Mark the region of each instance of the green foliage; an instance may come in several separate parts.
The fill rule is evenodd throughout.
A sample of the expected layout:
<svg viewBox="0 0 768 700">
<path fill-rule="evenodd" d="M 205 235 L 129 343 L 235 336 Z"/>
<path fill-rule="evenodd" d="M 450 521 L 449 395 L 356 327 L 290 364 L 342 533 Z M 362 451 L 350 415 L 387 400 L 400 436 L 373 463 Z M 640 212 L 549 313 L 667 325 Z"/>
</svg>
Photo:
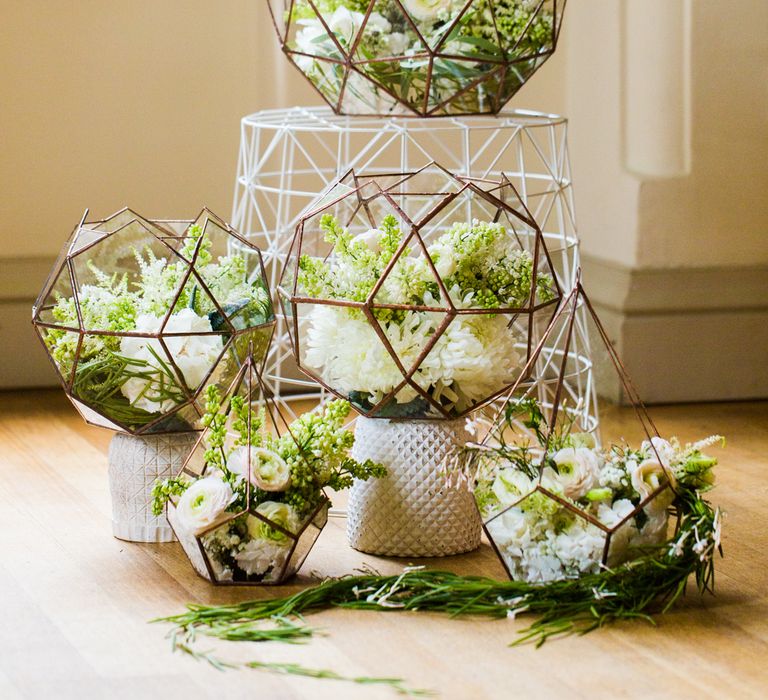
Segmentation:
<svg viewBox="0 0 768 700">
<path fill-rule="evenodd" d="M 374 572 L 327 580 L 286 597 L 261 599 L 220 606 L 188 605 L 185 612 L 158 620 L 176 626 L 171 636 L 192 640 L 201 635 L 236 641 L 300 641 L 315 633 L 303 623 L 307 615 L 338 608 L 384 612 L 436 613 L 454 617 L 501 619 L 522 615 L 535 617 L 533 622 L 519 634 L 513 645 L 530 642 L 540 646 L 553 637 L 572 634 L 584 634 L 619 620 L 644 620 L 653 623 L 653 615 L 666 613 L 684 594 L 689 577 L 694 576 L 699 593 L 714 592 L 714 555 L 719 546 L 720 513 L 693 491 L 686 491 L 678 502 L 681 518 L 679 529 L 670 541 L 621 566 L 576 578 L 541 584 L 533 584 L 517 581 L 500 581 L 478 576 L 462 576 L 444 571 L 432 571 L 419 567 L 410 568 L 395 576 L 382 576 Z M 317 674 L 324 678 L 337 675 Z"/>
<path fill-rule="evenodd" d="M 533 261 L 531 255 L 522 249 L 501 224 L 474 220 L 470 223 L 457 222 L 444 234 L 428 246 L 428 252 L 455 302 L 487 309 L 517 307 L 529 301 L 533 280 Z M 391 215 L 384 217 L 379 228 L 371 232 L 377 239 L 369 243 L 355 238 L 329 213 L 321 217 L 320 226 L 326 241 L 333 246 L 333 262 L 304 255 L 300 258 L 298 283 L 302 293 L 310 297 L 365 302 L 402 244 L 403 234 L 395 217 Z M 439 297 L 439 287 L 432 271 L 425 259 L 413 256 L 407 247 L 400 255 L 376 297 L 378 303 L 417 305 L 434 305 Z M 554 296 L 554 284 L 550 275 L 539 273 L 537 279 L 538 302 L 550 301 Z M 399 322 L 404 317 L 402 312 L 378 309 L 375 313 L 380 320 Z"/>
<path fill-rule="evenodd" d="M 173 314 L 188 307 L 200 316 L 208 316 L 213 330 L 226 330 L 227 326 L 213 299 L 221 305 L 235 328 L 245 328 L 264 323 L 272 318 L 271 300 L 261 278 L 251 283 L 247 278 L 246 262 L 242 255 L 223 256 L 214 261 L 211 251 L 212 242 L 199 226 L 193 225 L 189 230 L 180 254 L 191 261 L 197 251 L 194 268 L 213 296 L 207 295 L 193 276 L 181 285 L 189 269 L 189 262 L 157 257 L 149 246 L 132 252 L 139 274 L 108 275 L 91 260 L 86 263 L 94 282 L 81 285 L 78 293 L 80 316 L 74 298 L 59 296 L 52 311 L 54 321 L 65 327 L 121 334 L 135 332 L 139 317 L 148 316 L 160 321 L 173 306 Z M 147 391 L 157 395 L 159 403 L 167 399 L 180 404 L 186 397 L 175 374 L 157 354 L 152 365 L 121 356 L 121 336 L 90 333 L 83 336 L 75 377 L 75 394 L 103 411 L 107 416 L 134 425 L 142 425 L 157 417 L 132 404 L 119 390 L 130 378 L 141 378 L 150 381 Z M 44 340 L 63 377 L 72 376 L 80 335 L 63 329 L 45 329 Z"/>
<path fill-rule="evenodd" d="M 206 390 L 206 409 L 202 422 L 206 429 L 204 459 L 208 471 L 219 470 L 232 487 L 237 497 L 227 510 L 234 512 L 255 508 L 264 501 L 285 502 L 294 507 L 301 516 L 309 515 L 321 502 L 325 486 L 338 491 L 349 487 L 354 479 L 382 478 L 387 472 L 383 466 L 370 460 L 359 462 L 349 457 L 349 451 L 354 443 L 354 434 L 343 425 L 351 410 L 348 401 L 336 400 L 327 402 L 320 411 L 305 413 L 293 422 L 285 433 L 278 437 L 269 431 L 264 410 L 254 411 L 242 396 L 233 396 L 227 406 L 222 406 L 221 391 L 213 385 Z M 275 453 L 290 466 L 290 487 L 283 492 L 266 492 L 252 486 L 250 490 L 250 503 L 246 503 L 246 491 L 242 479 L 227 468 L 227 460 L 231 451 L 225 445 L 228 433 L 236 435 L 232 449 L 250 444 L 251 448 L 263 447 Z M 179 495 L 189 484 L 181 488 L 172 480 L 159 487 L 157 506 L 160 510 L 170 497 Z"/>
</svg>

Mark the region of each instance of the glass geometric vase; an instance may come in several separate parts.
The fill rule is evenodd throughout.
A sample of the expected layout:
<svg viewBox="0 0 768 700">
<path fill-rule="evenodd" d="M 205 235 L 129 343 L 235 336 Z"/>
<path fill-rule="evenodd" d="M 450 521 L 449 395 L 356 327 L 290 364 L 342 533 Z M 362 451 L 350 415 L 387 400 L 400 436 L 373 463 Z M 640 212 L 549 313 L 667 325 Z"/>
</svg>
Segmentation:
<svg viewBox="0 0 768 700">
<path fill-rule="evenodd" d="M 273 21 L 284 53 L 338 114 L 441 116 L 445 115 L 497 113 L 556 49 L 566 0 L 269 0 Z"/>
<path fill-rule="evenodd" d="M 534 350 L 529 363 L 532 372 L 536 366 L 537 382 L 522 378 L 487 422 L 478 418 L 472 423 L 477 437 L 453 456 L 448 472 L 472 488 L 485 532 L 511 579 L 535 583 L 544 583 L 598 572 L 623 563 L 666 541 L 677 487 L 674 467 L 681 453 L 678 442 L 661 440 L 579 282 L 562 304 L 541 344 Z M 616 372 L 626 395 L 634 408 L 634 418 L 620 424 L 621 434 L 600 436 L 585 419 L 579 401 L 568 392 L 567 376 L 577 370 L 567 349 L 579 332 L 589 334 L 595 358 L 601 357 L 606 372 Z"/>
<path fill-rule="evenodd" d="M 167 518 L 195 571 L 209 582 L 222 585 L 265 585 L 282 583 L 299 569 L 327 522 L 330 501 L 322 490 L 295 484 L 296 474 L 311 474 L 314 467 L 278 407 L 267 395 L 260 374 L 261 360 L 249 354 L 224 397 L 209 389 L 207 409 L 217 406 L 215 417 L 206 419 L 206 426 L 175 480 L 181 487 L 172 491 L 166 507 Z M 289 496 L 288 486 L 296 486 Z"/>
<path fill-rule="evenodd" d="M 204 209 L 194 221 L 160 221 L 147 219 L 127 208 L 101 221 L 81 221 L 65 245 L 33 309 L 33 323 L 68 397 L 87 423 L 135 435 L 197 430 L 204 406 L 201 397 L 208 385 L 229 386 L 249 346 L 257 358 L 265 357 L 275 323 L 260 252 L 212 212 Z"/>
<path fill-rule="evenodd" d="M 561 291 L 540 231 L 508 180 L 481 180 L 456 176 L 434 163 L 414 172 L 392 175 L 368 175 L 351 171 L 334 184 L 301 218 L 278 288 L 298 368 L 367 417 L 416 420 L 458 419 L 494 399 L 516 383 L 536 342 L 557 309 Z"/>
</svg>

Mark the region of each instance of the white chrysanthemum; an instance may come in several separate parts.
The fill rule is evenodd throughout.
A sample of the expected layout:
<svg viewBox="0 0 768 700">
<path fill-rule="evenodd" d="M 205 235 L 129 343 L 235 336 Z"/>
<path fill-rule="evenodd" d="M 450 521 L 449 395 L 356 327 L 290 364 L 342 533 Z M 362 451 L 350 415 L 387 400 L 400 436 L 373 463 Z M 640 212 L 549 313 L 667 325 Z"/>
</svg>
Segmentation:
<svg viewBox="0 0 768 700">
<path fill-rule="evenodd" d="M 163 333 L 163 340 L 174 362 L 182 374 L 185 382 L 190 389 L 196 390 L 218 358 L 223 346 L 221 335 L 199 335 L 213 331 L 208 316 L 198 316 L 192 309 L 184 309 L 169 318 Z M 121 391 L 132 405 L 151 413 L 169 411 L 177 404 L 172 398 L 163 398 L 157 394 L 160 387 L 173 381 L 157 358 L 168 364 L 166 354 L 158 338 L 127 336 L 121 339 L 120 354 L 126 358 L 148 364 L 134 367 L 148 376 L 130 378 L 121 387 Z M 163 317 L 144 314 L 137 317 L 135 333 L 160 333 Z"/>
<path fill-rule="evenodd" d="M 343 393 L 357 391 L 370 393 L 374 403 L 403 381 L 403 377 L 378 336 L 366 319 L 351 316 L 346 309 L 318 304 L 310 313 L 306 338 L 307 349 L 304 361 L 308 368 L 317 370 L 326 382 Z M 397 350 L 402 350 L 399 340 Z M 391 340 L 397 340 L 393 332 Z"/>
<path fill-rule="evenodd" d="M 422 363 L 416 378 L 419 385 L 426 389 L 439 380 L 450 386 L 460 397 L 460 410 L 495 393 L 514 381 L 516 371 L 519 367 L 522 359 L 515 347 L 515 338 L 508 328 L 506 318 L 501 315 L 463 315 L 455 318 Z"/>
</svg>

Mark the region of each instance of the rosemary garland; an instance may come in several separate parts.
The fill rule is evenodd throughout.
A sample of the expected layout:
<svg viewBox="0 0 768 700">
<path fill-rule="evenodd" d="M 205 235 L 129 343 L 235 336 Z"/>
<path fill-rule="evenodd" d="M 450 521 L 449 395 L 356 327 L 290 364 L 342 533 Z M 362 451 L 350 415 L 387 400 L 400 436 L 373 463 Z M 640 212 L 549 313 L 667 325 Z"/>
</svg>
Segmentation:
<svg viewBox="0 0 768 700">
<path fill-rule="evenodd" d="M 220 668 L 235 667 L 192 649 L 198 635 L 231 641 L 277 641 L 297 643 L 316 635 L 316 630 L 304 624 L 304 616 L 334 608 L 395 612 L 405 611 L 441 613 L 453 617 L 468 617 L 492 619 L 511 618 L 524 614 L 537 618 L 509 646 L 531 642 L 540 646 L 553 637 L 575 633 L 584 634 L 617 620 L 641 619 L 654 624 L 653 615 L 665 613 L 685 592 L 688 578 L 694 576 L 699 593 L 714 592 L 714 552 L 720 550 L 721 513 L 694 491 L 681 491 L 676 502 L 680 524 L 672 539 L 622 566 L 577 578 L 537 584 L 515 581 L 498 581 L 486 577 L 458 575 L 450 572 L 410 567 L 398 575 L 384 576 L 371 572 L 327 580 L 288 597 L 257 600 L 223 606 L 187 605 L 187 612 L 153 621 L 174 624 L 171 634 L 173 647 Z M 298 665 L 252 662 L 244 666 L 273 672 L 365 683 L 387 684 L 400 694 L 411 695 L 428 692 L 408 688 L 402 679 L 347 677 L 331 671 L 308 669 Z"/>
</svg>

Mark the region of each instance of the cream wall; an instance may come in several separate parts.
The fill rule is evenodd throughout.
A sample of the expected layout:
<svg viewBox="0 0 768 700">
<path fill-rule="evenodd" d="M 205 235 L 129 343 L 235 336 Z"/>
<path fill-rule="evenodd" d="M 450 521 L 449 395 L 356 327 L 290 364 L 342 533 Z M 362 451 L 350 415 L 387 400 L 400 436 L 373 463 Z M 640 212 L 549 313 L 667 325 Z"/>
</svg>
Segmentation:
<svg viewBox="0 0 768 700">
<path fill-rule="evenodd" d="M 3 38 L 0 48 L 3 94 L 0 128 L 3 134 L 0 179 L 3 225 L 0 235 L 0 258 L 53 255 L 86 206 L 95 214 L 107 214 L 127 204 L 152 217 L 193 216 L 205 203 L 228 218 L 232 198 L 241 116 L 260 109 L 292 104 L 320 104 L 320 100 L 279 53 L 264 0 L 76 0 L 2 0 Z M 557 58 L 543 68 L 533 85 L 522 92 L 517 102 L 528 107 L 561 110 L 564 61 Z"/>
<path fill-rule="evenodd" d="M 585 257 L 585 280 L 643 391 L 653 400 L 768 395 L 768 374 L 754 363 L 768 348 L 768 170 L 768 4 L 763 0 L 732 0 L 725 11 L 721 0 L 570 0 L 559 51 L 509 105 L 562 113 L 571 119 L 570 140 L 579 226 Z M 0 341 L 7 352 L 0 368 L 0 386 L 31 386 L 52 382 L 42 351 L 34 347 L 28 323 L 31 303 L 57 250 L 86 207 L 101 216 L 128 204 L 151 217 L 193 216 L 204 204 L 229 217 L 235 176 L 240 116 L 260 109 L 295 104 L 321 104 L 316 95 L 278 53 L 264 0 L 2 0 L 0 145 Z M 679 3 L 690 13 L 690 144 L 690 173 L 668 179 L 639 174 L 627 162 L 627 123 L 633 135 L 638 127 L 626 118 L 627 91 L 645 79 L 643 95 L 653 95 L 653 67 L 630 61 L 632 80 L 627 80 L 627 47 L 654 41 L 653 26 L 671 26 L 651 13 L 668 11 Z M 728 354 L 739 376 L 723 368 L 722 354 Z M 676 382 L 657 366 L 674 366 Z M 642 24 L 651 30 L 650 40 L 638 35 Z M 627 23 L 639 11 L 644 22 Z M 700 354 L 691 361 L 690 346 Z"/>
</svg>

